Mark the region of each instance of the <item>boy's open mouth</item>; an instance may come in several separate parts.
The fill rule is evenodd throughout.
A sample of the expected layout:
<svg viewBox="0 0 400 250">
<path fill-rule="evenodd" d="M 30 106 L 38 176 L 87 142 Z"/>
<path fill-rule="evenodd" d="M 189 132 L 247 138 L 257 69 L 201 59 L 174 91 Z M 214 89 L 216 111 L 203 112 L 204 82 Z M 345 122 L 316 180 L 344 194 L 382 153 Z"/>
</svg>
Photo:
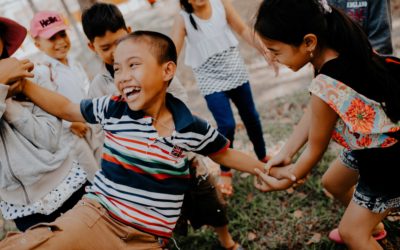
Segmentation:
<svg viewBox="0 0 400 250">
<path fill-rule="evenodd" d="M 123 91 L 124 95 L 126 96 L 127 100 L 132 100 L 136 98 L 136 97 L 139 93 L 141 89 L 140 87 L 126 87 L 128 88 L 124 88 Z"/>
</svg>

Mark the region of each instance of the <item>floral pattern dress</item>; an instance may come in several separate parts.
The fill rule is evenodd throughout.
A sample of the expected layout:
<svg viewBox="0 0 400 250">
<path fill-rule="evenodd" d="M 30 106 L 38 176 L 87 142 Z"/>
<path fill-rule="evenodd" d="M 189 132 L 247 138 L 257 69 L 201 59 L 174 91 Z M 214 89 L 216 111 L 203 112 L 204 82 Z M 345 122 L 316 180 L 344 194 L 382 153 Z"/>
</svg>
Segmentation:
<svg viewBox="0 0 400 250">
<path fill-rule="evenodd" d="M 394 124 L 387 116 L 379 103 L 364 96 L 343 83 L 324 74 L 320 74 L 310 83 L 309 91 L 314 95 L 320 98 L 330 106 L 339 116 L 332 137 L 335 141 L 347 149 L 355 150 L 369 148 L 389 147 L 393 145 L 398 141 L 394 138 L 389 136 L 388 133 L 400 131 L 400 124 Z"/>
</svg>

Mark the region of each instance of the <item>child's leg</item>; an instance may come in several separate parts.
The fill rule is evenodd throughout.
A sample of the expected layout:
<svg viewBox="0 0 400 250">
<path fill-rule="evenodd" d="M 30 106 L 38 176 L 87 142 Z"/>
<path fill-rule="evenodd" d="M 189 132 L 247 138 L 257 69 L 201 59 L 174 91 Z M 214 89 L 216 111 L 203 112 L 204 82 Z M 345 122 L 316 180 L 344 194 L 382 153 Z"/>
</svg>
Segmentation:
<svg viewBox="0 0 400 250">
<path fill-rule="evenodd" d="M 143 249 L 156 249 L 161 250 L 160 246 L 156 237 L 139 231 L 133 228 L 116 221 L 109 216 L 105 208 L 95 201 L 91 199 L 83 198 L 75 207 L 60 217 L 52 223 L 39 224 L 23 233 L 16 233 L 12 235 L 8 235 L 0 244 L 0 249 L 51 249 L 66 250 L 71 249 L 71 245 L 75 249 Z"/>
<path fill-rule="evenodd" d="M 228 139 L 230 140 L 230 147 L 233 147 L 234 135 L 236 126 L 229 98 L 226 92 L 218 92 L 205 96 L 207 105 L 213 116 L 216 122 L 218 127 L 218 131 Z M 231 169 L 227 167 L 221 166 L 221 170 L 227 171 Z"/>
<path fill-rule="evenodd" d="M 226 205 L 220 197 L 218 191 L 215 187 L 213 179 L 209 173 L 206 161 L 204 161 L 202 156 L 197 156 L 191 161 L 191 174 L 196 177 L 193 180 L 194 184 L 190 190 L 185 195 L 184 205 L 182 208 L 182 212 L 185 218 L 187 218 L 194 229 L 197 229 L 204 225 L 212 226 L 217 234 L 221 246 L 227 248 L 234 246 L 235 244 L 228 229 L 228 220 L 226 214 Z"/>
<path fill-rule="evenodd" d="M 229 232 L 228 225 L 224 225 L 226 226 L 219 227 L 215 227 L 214 229 L 218 236 L 219 241 L 222 247 L 227 248 L 229 248 L 235 245 L 235 242 Z"/>
<path fill-rule="evenodd" d="M 374 213 L 368 209 L 358 205 L 353 201 L 351 201 L 344 214 L 340 223 L 339 228 L 339 232 L 342 239 L 350 249 L 370 250 L 374 250 L 383 249 L 374 238 L 372 235 L 372 233 L 376 225 L 382 221 L 386 216 L 390 210 L 387 210 L 383 213 Z"/>
<path fill-rule="evenodd" d="M 354 191 L 354 187 L 357 182 L 359 177 L 359 173 L 356 169 L 345 166 L 339 158 L 336 158 L 330 165 L 330 166 L 323 176 L 322 179 L 322 183 L 324 188 L 345 206 L 347 206 L 351 200 Z"/>
<path fill-rule="evenodd" d="M 240 116 L 246 128 L 247 133 L 251 142 L 252 142 L 254 149 L 258 159 L 263 160 L 266 156 L 266 149 L 265 142 L 263 138 L 263 133 L 260 119 L 253 98 L 249 82 L 247 82 L 242 85 L 232 90 L 228 91 L 229 96 L 237 108 Z"/>
<path fill-rule="evenodd" d="M 330 165 L 328 169 L 324 174 L 322 178 L 322 184 L 325 189 L 345 206 L 348 206 L 352 198 L 354 192 L 354 188 L 359 178 L 358 168 L 356 159 L 352 157 L 351 151 L 342 151 L 341 155 L 333 161 Z M 379 222 L 375 227 L 372 234 L 380 233 L 384 228 L 383 223 Z"/>
<path fill-rule="evenodd" d="M 228 139 L 230 140 L 230 146 L 232 149 L 234 139 L 235 127 L 236 127 L 233 113 L 231 108 L 230 101 L 226 92 L 217 92 L 206 96 L 205 97 L 208 107 L 216 121 L 218 127 L 218 131 Z M 221 165 L 220 167 L 222 173 L 219 180 L 219 187 L 221 191 L 224 195 L 232 195 L 233 191 L 232 182 L 232 176 L 229 172 L 231 168 Z"/>
</svg>

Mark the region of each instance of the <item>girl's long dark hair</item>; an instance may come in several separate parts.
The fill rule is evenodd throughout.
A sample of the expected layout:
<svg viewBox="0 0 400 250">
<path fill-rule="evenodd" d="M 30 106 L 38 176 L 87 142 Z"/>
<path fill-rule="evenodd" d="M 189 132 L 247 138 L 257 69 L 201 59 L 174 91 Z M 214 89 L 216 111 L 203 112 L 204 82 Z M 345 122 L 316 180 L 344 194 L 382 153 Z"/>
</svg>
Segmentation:
<svg viewBox="0 0 400 250">
<path fill-rule="evenodd" d="M 363 29 L 354 21 L 341 11 L 333 7 L 331 12 L 326 11 L 317 0 L 264 0 L 261 4 L 256 18 L 255 29 L 260 35 L 266 38 L 283 42 L 290 45 L 299 46 L 303 41 L 304 36 L 311 33 L 316 35 L 318 39 L 318 49 L 325 48 L 330 48 L 338 52 L 340 57 L 357 65 L 365 72 L 367 81 L 346 82 L 346 84 L 358 92 L 380 103 L 388 117 L 394 122 L 400 121 L 400 84 L 385 66 L 384 61 L 379 56 L 374 53 L 371 45 Z"/>
<path fill-rule="evenodd" d="M 192 13 L 194 12 L 193 7 L 188 1 L 189 0 L 180 0 L 180 4 L 182 9 L 189 14 L 189 18 L 191 23 L 195 29 L 195 30 L 199 29 L 197 27 L 197 25 L 193 17 Z"/>
</svg>

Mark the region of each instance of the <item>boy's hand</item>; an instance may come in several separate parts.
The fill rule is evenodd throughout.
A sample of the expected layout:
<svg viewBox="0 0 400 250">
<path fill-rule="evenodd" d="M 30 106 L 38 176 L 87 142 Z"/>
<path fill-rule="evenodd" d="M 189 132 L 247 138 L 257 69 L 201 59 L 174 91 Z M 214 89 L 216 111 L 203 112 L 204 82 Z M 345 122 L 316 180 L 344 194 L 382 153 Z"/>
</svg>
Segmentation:
<svg viewBox="0 0 400 250">
<path fill-rule="evenodd" d="M 263 192 L 277 191 L 281 190 L 285 190 L 292 186 L 294 183 L 292 180 L 284 178 L 280 180 L 265 173 L 257 169 L 254 171 L 256 171 L 258 176 L 255 180 L 254 186 L 259 190 Z"/>
<path fill-rule="evenodd" d="M 87 132 L 88 128 L 88 127 L 85 123 L 81 122 L 72 122 L 70 128 L 71 132 L 81 138 L 83 138 Z"/>
<path fill-rule="evenodd" d="M 6 98 L 8 98 L 22 93 L 24 86 L 26 82 L 26 80 L 25 79 L 21 79 L 17 81 L 15 81 L 9 84 L 10 88 L 9 86 L 7 96 Z"/>
<path fill-rule="evenodd" d="M 35 75 L 34 74 L 30 72 L 32 71 L 34 66 L 32 62 L 31 62 L 27 59 L 21 60 L 11 57 L 12 58 L 8 58 L 0 60 L 0 83 L 5 84 L 9 84 L 7 85 L 14 83 L 14 82 L 26 77 L 32 77 Z"/>
</svg>

